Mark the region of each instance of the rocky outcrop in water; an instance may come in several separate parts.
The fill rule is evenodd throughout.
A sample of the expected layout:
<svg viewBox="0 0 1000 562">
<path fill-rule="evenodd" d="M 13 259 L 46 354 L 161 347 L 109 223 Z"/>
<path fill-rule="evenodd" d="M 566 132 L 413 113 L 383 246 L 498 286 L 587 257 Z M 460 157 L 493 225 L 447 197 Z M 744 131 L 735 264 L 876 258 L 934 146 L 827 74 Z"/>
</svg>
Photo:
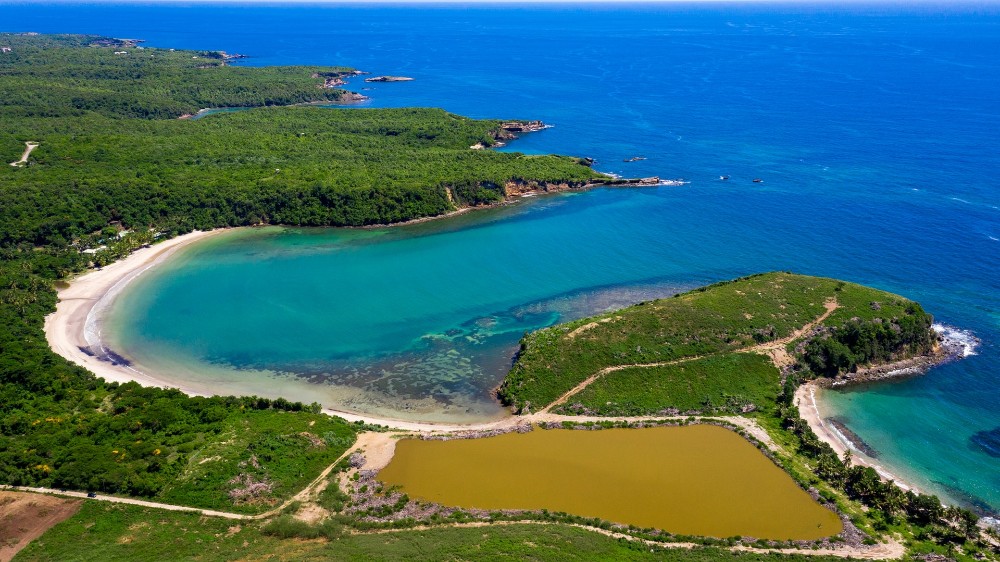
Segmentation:
<svg viewBox="0 0 1000 562">
<path fill-rule="evenodd" d="M 848 440 L 854 448 L 871 458 L 878 458 L 879 454 L 877 450 L 872 447 L 846 425 L 842 419 L 834 417 L 825 420 L 828 424 L 832 426 Z"/>
<path fill-rule="evenodd" d="M 318 72 L 311 74 L 312 78 L 323 78 L 324 82 L 321 88 L 337 88 L 346 84 L 346 79 L 349 78 L 365 74 L 365 72 L 358 70 L 351 70 L 349 71 L 340 71 Z"/>
<path fill-rule="evenodd" d="M 415 80 L 411 77 L 399 76 L 387 76 L 378 76 L 365 79 L 365 82 L 395 82 L 410 81 Z"/>
</svg>

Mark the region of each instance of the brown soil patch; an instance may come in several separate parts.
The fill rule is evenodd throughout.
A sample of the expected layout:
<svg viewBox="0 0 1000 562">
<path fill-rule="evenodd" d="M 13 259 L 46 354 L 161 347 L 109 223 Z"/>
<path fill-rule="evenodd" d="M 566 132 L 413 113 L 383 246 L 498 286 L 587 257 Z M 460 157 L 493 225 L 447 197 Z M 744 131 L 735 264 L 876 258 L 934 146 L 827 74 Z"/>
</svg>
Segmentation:
<svg viewBox="0 0 1000 562">
<path fill-rule="evenodd" d="M 22 549 L 33 540 L 41 536 L 51 527 L 75 514 L 82 504 L 82 500 L 72 500 L 36 494 L 4 491 L 0 491 L 0 562 L 9 562 Z"/>
<path fill-rule="evenodd" d="M 619 319 L 621 317 L 608 317 L 597 321 L 588 323 L 577 328 L 572 331 L 565 336 L 569 339 L 574 339 L 578 335 L 586 331 L 598 326 L 600 324 L 609 322 L 613 320 Z"/>
<path fill-rule="evenodd" d="M 317 524 L 331 514 L 330 512 L 320 506 L 313 504 L 307 504 L 300 509 L 295 513 L 294 517 L 299 520 L 303 521 L 310 524 Z"/>
</svg>

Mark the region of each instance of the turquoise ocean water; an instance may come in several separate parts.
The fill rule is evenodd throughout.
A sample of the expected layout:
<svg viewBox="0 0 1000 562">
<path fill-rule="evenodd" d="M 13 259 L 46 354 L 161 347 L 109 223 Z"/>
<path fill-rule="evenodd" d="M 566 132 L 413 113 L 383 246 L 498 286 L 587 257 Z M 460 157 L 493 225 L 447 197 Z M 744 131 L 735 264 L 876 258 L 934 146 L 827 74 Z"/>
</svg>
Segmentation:
<svg viewBox="0 0 1000 562">
<path fill-rule="evenodd" d="M 412 75 L 414 82 L 351 86 L 372 98 L 367 106 L 437 106 L 470 116 L 542 119 L 556 127 L 526 136 L 506 149 L 595 157 L 602 172 L 686 179 L 684 186 L 598 191 L 529 199 L 513 207 L 395 229 L 358 231 L 265 229 L 220 235 L 139 277 L 110 313 L 103 336 L 142 367 L 166 369 L 210 387 L 288 397 L 399 417 L 472 420 L 501 416 L 488 391 L 501 380 L 523 331 L 685 288 L 758 271 L 784 269 L 865 283 L 919 300 L 943 323 L 970 331 L 982 340 L 972 356 L 911 379 L 822 396 L 824 413 L 837 416 L 880 453 L 877 462 L 923 487 L 987 510 L 1000 508 L 1000 456 L 972 439 L 1000 426 L 998 343 L 1000 339 L 1000 61 L 1000 10 L 990 5 L 899 7 L 853 5 L 842 9 L 813 5 L 705 5 L 553 7 L 412 7 L 0 4 L 4 30 L 95 33 L 147 39 L 151 45 L 224 50 L 252 55 L 244 64 L 345 64 L 380 74 Z"/>
</svg>

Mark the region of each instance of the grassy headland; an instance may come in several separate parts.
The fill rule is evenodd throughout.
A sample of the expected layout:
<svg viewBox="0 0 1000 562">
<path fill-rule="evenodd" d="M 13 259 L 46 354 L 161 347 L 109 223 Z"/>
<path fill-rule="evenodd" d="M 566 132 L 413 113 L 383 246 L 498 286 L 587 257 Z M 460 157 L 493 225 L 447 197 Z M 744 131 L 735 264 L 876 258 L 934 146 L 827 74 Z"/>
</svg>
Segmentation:
<svg viewBox="0 0 1000 562">
<path fill-rule="evenodd" d="M 524 337 L 516 363 L 500 388 L 499 397 L 518 411 L 538 410 L 596 373 L 607 370 L 593 390 L 571 399 L 594 411 L 625 410 L 634 414 L 654 414 L 666 409 L 716 412 L 720 408 L 772 405 L 781 388 L 776 371 L 751 358 L 731 354 L 782 340 L 823 315 L 829 302 L 837 307 L 819 323 L 823 337 L 811 337 L 806 362 L 819 374 L 853 369 L 860 365 L 929 352 L 936 340 L 930 329 L 931 319 L 917 304 L 902 297 L 842 281 L 782 273 L 770 273 L 743 278 L 698 289 L 666 299 L 643 303 L 626 309 L 541 330 Z M 730 369 L 738 365 L 742 376 L 732 377 Z M 690 371 L 678 379 L 680 370 Z"/>
<path fill-rule="evenodd" d="M 903 490 L 890 481 L 883 481 L 872 467 L 852 463 L 850 458 L 841 459 L 827 443 L 820 440 L 792 403 L 796 388 L 806 380 L 852 377 L 868 368 L 924 356 L 940 356 L 931 316 L 913 301 L 886 292 L 836 280 L 775 272 L 720 283 L 679 295 L 556 326 L 524 336 L 519 357 L 499 391 L 500 398 L 519 412 L 550 411 L 571 416 L 670 415 L 752 415 L 776 443 L 775 460 L 805 487 L 814 488 L 821 497 L 832 502 L 860 528 L 871 534 L 898 533 L 910 540 L 911 552 L 947 552 L 953 556 L 980 556 L 997 546 L 976 528 L 976 516 L 960 507 L 942 507 L 937 497 Z"/>
</svg>

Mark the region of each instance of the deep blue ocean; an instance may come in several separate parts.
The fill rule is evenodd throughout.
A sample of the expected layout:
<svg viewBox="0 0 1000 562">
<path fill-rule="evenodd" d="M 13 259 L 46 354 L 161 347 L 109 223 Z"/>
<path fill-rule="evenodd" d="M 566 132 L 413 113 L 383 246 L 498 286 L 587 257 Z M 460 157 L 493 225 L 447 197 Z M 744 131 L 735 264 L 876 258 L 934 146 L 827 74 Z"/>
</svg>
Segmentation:
<svg viewBox="0 0 1000 562">
<path fill-rule="evenodd" d="M 617 286 L 686 287 L 760 271 L 779 269 L 842 278 L 918 299 L 942 323 L 973 332 L 982 341 L 972 356 L 911 379 L 825 395 L 823 404 L 880 453 L 878 462 L 922 487 L 983 509 L 1000 509 L 1000 454 L 973 443 L 973 436 L 1000 426 L 1000 122 L 1000 7 L 924 6 L 918 8 L 764 4 L 426 7 L 36 4 L 0 4 L 0 31 L 76 32 L 145 39 L 152 46 L 223 50 L 248 54 L 247 65 L 304 64 L 348 65 L 374 73 L 413 76 L 414 82 L 369 85 L 357 79 L 348 87 L 371 97 L 370 107 L 435 106 L 473 117 L 540 119 L 556 126 L 513 142 L 507 149 L 533 153 L 562 153 L 596 158 L 596 169 L 617 174 L 685 179 L 684 185 L 643 190 L 601 190 L 529 204 L 523 210 L 438 228 L 451 233 L 495 231 L 506 269 L 532 271 L 543 290 L 514 292 L 536 302 L 550 296 Z M 531 249 L 521 265 L 518 248 L 534 248 L 540 240 L 560 240 L 558 256 Z M 647 160 L 622 162 L 639 154 Z M 558 313 L 538 322 L 558 321 Z"/>
</svg>

